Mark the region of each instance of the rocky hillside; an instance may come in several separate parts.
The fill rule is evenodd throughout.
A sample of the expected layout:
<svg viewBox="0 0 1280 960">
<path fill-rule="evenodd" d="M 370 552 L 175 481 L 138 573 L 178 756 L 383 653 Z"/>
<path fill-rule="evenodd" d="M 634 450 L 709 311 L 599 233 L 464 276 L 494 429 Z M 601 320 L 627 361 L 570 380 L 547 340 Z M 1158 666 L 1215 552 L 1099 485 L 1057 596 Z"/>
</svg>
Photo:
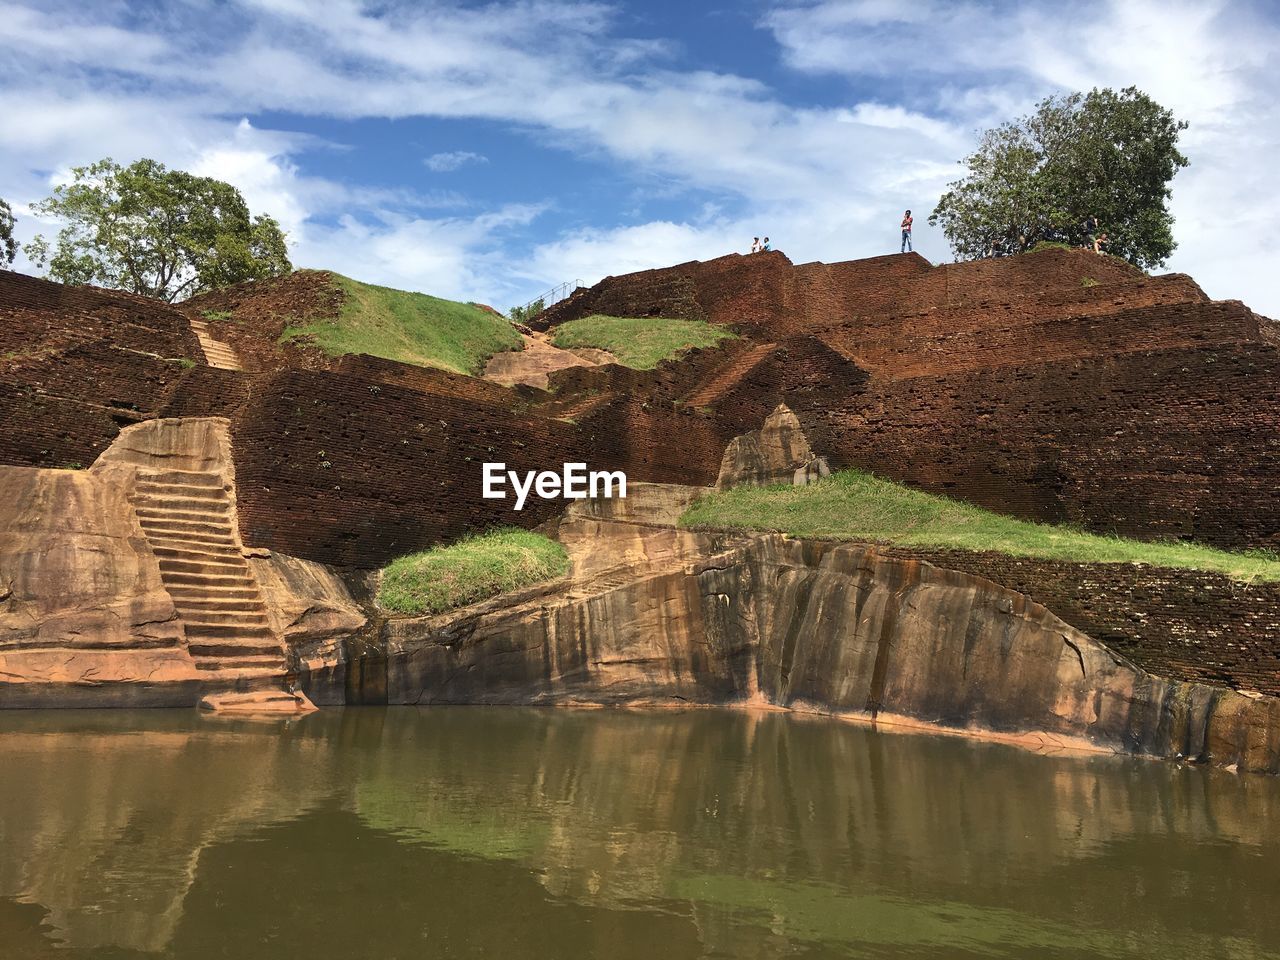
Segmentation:
<svg viewBox="0 0 1280 960">
<path fill-rule="evenodd" d="M 534 499 L 523 512 L 480 495 L 481 464 L 495 459 L 522 473 L 576 461 L 626 473 L 631 483 L 707 489 L 723 474 L 726 446 L 743 455 L 743 440 L 784 402 L 823 466 L 801 464 L 804 481 L 850 467 L 1016 517 L 1144 538 L 1194 541 L 1233 551 L 1280 544 L 1280 449 L 1275 442 L 1280 364 L 1274 325 L 1237 302 L 1210 302 L 1188 277 L 1146 277 L 1103 256 L 1057 249 L 1006 260 L 933 267 L 915 255 L 796 267 L 780 254 L 736 256 L 610 279 L 549 311 L 539 341 L 553 351 L 558 330 L 590 317 L 691 321 L 731 330 L 736 336 L 641 370 L 597 357 L 545 357 L 506 385 L 475 375 L 502 319 L 477 307 L 437 305 L 311 272 L 231 289 L 180 310 L 127 296 L 0 273 L 0 391 L 13 412 L 0 457 L 0 649 L 8 684 L 0 700 L 57 703 L 98 695 L 110 702 L 186 702 L 221 683 L 304 684 L 322 699 L 390 697 L 395 636 L 371 601 L 371 575 L 394 559 L 498 525 L 555 526 L 563 501 Z M 1233 582 L 1203 571 L 1015 556 L 968 541 L 963 549 L 881 548 L 872 567 L 890 581 L 924 561 L 959 578 L 951 585 L 970 597 L 991 581 L 1056 616 L 1143 673 L 1183 683 L 1207 682 L 1253 694 L 1280 692 L 1280 608 L 1271 585 Z M 623 587 L 635 575 L 592 549 L 573 555 L 592 590 Z M 762 680 L 774 634 L 758 623 L 743 655 Z M 1207 693 L 1161 694 L 1160 704 L 1195 704 L 1190 728 L 1203 734 Z M 854 597 L 871 555 L 851 551 L 841 596 Z M 733 604 L 754 572 L 720 590 Z M 379 344 L 418 351 L 407 363 Z M 428 648 L 412 671 L 448 651 Z M 1089 672 L 1087 690 L 1115 689 Z M 753 553 L 733 562 L 760 574 Z M 493 609 L 532 610 L 507 597 Z M 563 615 L 579 610 L 571 584 Z"/>
<path fill-rule="evenodd" d="M 520 347 L 520 336 L 505 318 L 483 305 L 456 302 L 421 294 L 362 283 L 330 271 L 300 270 L 283 277 L 244 283 L 193 298 L 182 304 L 182 309 L 194 319 L 206 321 L 214 337 L 231 345 L 247 370 L 258 372 L 290 368 L 333 369 L 341 356 L 359 354 L 467 374 L 478 374 L 491 355 Z"/>
</svg>

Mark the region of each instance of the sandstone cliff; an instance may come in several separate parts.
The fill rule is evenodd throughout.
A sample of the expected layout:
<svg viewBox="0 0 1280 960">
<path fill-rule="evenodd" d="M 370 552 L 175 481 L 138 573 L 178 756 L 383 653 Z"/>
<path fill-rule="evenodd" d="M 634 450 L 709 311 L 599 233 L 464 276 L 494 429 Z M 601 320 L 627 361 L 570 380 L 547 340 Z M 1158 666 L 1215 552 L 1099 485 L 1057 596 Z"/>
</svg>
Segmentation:
<svg viewBox="0 0 1280 960">
<path fill-rule="evenodd" d="M 1280 772 L 1280 699 L 1246 697 L 1229 690 L 1155 678 L 1019 594 L 979 577 L 887 555 L 873 546 L 799 541 L 776 535 L 723 539 L 666 526 L 693 490 L 641 485 L 625 503 L 575 505 L 558 528 L 576 563 L 568 584 L 554 584 L 438 617 L 387 620 L 353 683 L 330 671 L 303 678 L 319 702 L 543 704 L 721 704 L 784 708 L 1034 742 L 1046 747 L 1089 747 L 1168 758 L 1184 757 L 1252 771 Z"/>
</svg>

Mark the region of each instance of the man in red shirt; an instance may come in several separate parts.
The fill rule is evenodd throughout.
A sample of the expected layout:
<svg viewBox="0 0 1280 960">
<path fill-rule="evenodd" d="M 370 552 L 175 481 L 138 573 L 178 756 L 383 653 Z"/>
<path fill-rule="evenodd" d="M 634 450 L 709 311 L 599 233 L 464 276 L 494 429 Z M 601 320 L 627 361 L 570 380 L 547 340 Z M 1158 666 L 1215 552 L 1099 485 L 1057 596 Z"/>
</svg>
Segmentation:
<svg viewBox="0 0 1280 960">
<path fill-rule="evenodd" d="M 901 222 L 902 237 L 901 254 L 912 250 L 912 229 L 913 219 L 911 210 L 907 209 Z"/>
</svg>

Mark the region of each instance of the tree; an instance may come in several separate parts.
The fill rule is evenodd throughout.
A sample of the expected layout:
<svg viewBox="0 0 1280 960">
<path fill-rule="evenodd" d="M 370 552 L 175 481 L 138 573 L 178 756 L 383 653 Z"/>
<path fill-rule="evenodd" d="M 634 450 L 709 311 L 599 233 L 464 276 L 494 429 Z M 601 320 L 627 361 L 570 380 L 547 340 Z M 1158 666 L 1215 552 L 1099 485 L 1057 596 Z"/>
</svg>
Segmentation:
<svg viewBox="0 0 1280 960">
<path fill-rule="evenodd" d="M 1180 133 L 1188 126 L 1135 87 L 1117 92 L 1105 89 L 1042 100 L 1034 114 L 984 132 L 976 151 L 963 160 L 968 174 L 949 185 L 928 221 L 941 226 L 958 260 L 1028 251 L 1042 241 L 1081 245 L 1087 242 L 1086 220 L 1094 216 L 1109 239 L 1105 249 L 1144 268 L 1160 266 L 1176 248 L 1167 203 L 1173 176 L 1189 162 L 1177 149 Z"/>
<path fill-rule="evenodd" d="M 41 235 L 23 248 L 31 259 L 42 267 L 48 262 L 50 277 L 68 284 L 93 283 L 172 301 L 241 281 L 285 274 L 291 270 L 284 235 L 278 223 L 269 216 L 252 217 L 238 189 L 224 182 L 167 168 L 155 161 L 143 158 L 125 168 L 108 158 L 85 167 L 73 168 L 73 182 L 56 187 L 52 195 L 31 208 L 38 214 L 63 221 L 51 254 L 49 242 Z"/>
<path fill-rule="evenodd" d="M 509 313 L 509 318 L 514 324 L 524 325 L 544 311 L 545 305 L 543 298 L 539 298 L 526 305 L 512 307 Z"/>
<path fill-rule="evenodd" d="M 12 264 L 16 256 L 17 246 L 13 233 L 15 220 L 10 205 L 0 197 L 0 264 Z"/>
</svg>

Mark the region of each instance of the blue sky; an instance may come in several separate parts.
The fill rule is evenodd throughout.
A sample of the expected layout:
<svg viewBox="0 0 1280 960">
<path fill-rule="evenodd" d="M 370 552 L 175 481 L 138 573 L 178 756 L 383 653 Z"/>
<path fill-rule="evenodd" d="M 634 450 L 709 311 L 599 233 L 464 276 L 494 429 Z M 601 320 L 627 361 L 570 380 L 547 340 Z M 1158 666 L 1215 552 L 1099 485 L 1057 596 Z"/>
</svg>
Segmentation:
<svg viewBox="0 0 1280 960">
<path fill-rule="evenodd" d="M 795 261 L 842 260 L 897 250 L 897 221 L 906 206 L 917 213 L 917 249 L 936 263 L 950 258 L 944 241 L 924 220 L 981 129 L 1025 112 L 1048 93 L 1135 84 L 1192 123 L 1183 140 L 1192 164 L 1174 182 L 1177 251 L 1168 269 L 1192 273 L 1215 298 L 1242 298 L 1260 312 L 1279 317 L 1280 109 L 1275 98 L 1280 16 L 1274 4 L 1204 0 L 1012 3 L 867 0 L 794 0 L 736 3 L 488 3 L 247 0 L 0 4 L 0 194 L 14 206 L 22 238 L 42 228 L 26 209 L 75 165 L 109 155 L 123 163 L 144 156 L 236 183 L 256 212 L 269 212 L 287 226 L 296 265 L 334 269 L 361 279 L 509 308 L 556 284 L 745 250 L 754 234 L 766 234 Z"/>
</svg>

